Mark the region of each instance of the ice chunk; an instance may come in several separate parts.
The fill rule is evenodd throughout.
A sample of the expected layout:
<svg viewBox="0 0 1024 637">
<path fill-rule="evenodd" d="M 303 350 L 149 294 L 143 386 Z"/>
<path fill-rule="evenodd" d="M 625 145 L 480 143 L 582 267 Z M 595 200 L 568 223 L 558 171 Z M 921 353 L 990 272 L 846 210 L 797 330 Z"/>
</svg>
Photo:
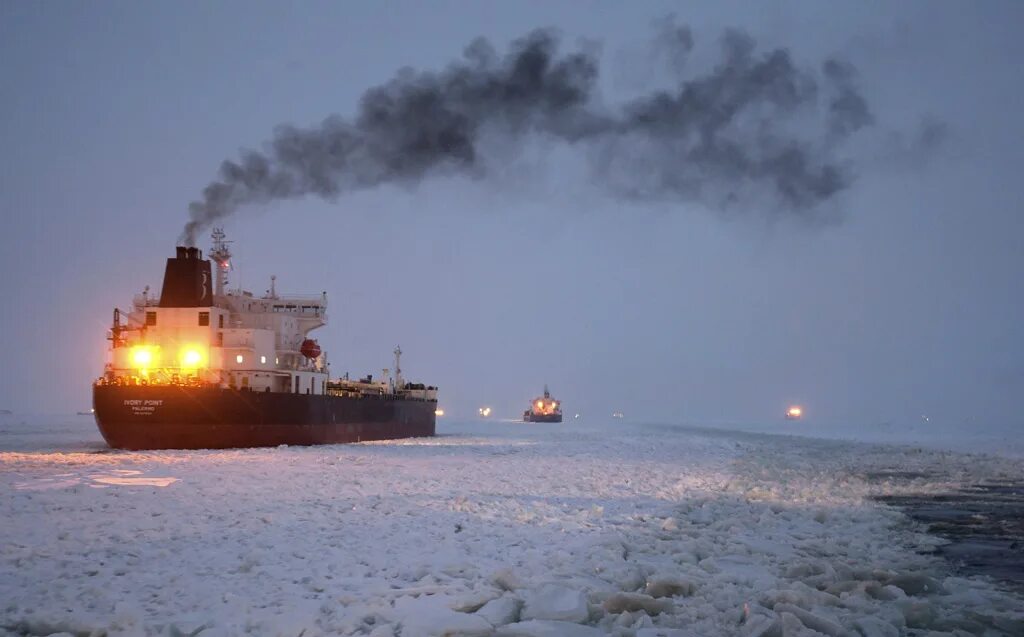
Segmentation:
<svg viewBox="0 0 1024 637">
<path fill-rule="evenodd" d="M 869 616 L 860 618 L 854 622 L 854 626 L 863 637 L 899 637 L 900 631 L 897 627 L 889 623 L 878 618 Z"/>
<path fill-rule="evenodd" d="M 865 591 L 869 596 L 882 601 L 891 601 L 907 597 L 903 590 L 895 586 L 887 585 L 882 585 L 875 582 L 871 582 L 865 586 Z"/>
<path fill-rule="evenodd" d="M 522 613 L 523 619 L 535 619 L 558 620 L 573 622 L 585 622 L 589 616 L 589 609 L 586 596 L 582 591 L 552 583 L 548 583 L 528 592 L 525 597 L 525 603 Z"/>
<path fill-rule="evenodd" d="M 459 635 L 465 637 L 481 635 L 490 635 L 494 627 L 480 615 L 457 612 L 445 606 L 451 599 L 442 595 L 434 596 L 422 595 L 420 596 L 406 596 L 395 600 L 394 610 L 401 619 L 401 627 L 400 634 L 404 637 L 434 637 L 442 635 Z"/>
<path fill-rule="evenodd" d="M 627 591 L 634 591 L 638 590 L 644 586 L 646 581 L 646 577 L 644 573 L 633 564 L 612 567 L 605 570 L 601 573 L 600 577 L 612 584 L 620 590 Z"/>
<path fill-rule="evenodd" d="M 500 592 L 494 589 L 488 587 L 472 591 L 457 595 L 450 600 L 448 604 L 449 608 L 458 612 L 467 613 L 475 612 L 481 608 L 487 603 L 499 597 Z"/>
<path fill-rule="evenodd" d="M 529 620 L 503 626 L 494 633 L 496 637 L 601 637 L 606 633 L 596 628 L 564 621 L 542 620 Z"/>
<path fill-rule="evenodd" d="M 773 616 L 760 614 L 755 614 L 748 617 L 743 626 L 742 634 L 746 637 L 783 637 L 783 631 L 781 619 L 777 616 Z"/>
<path fill-rule="evenodd" d="M 677 577 L 659 577 L 648 581 L 646 587 L 646 593 L 655 598 L 682 596 L 692 596 L 695 592 L 697 587 L 696 583 L 688 579 Z"/>
<path fill-rule="evenodd" d="M 492 634 L 493 628 L 491 624 L 482 617 L 474 614 L 459 613 L 449 609 L 436 607 L 432 608 L 421 607 L 418 612 L 408 616 L 403 620 L 401 634 L 405 637 L 435 637 L 443 635 L 458 635 L 462 637 L 482 637 Z"/>
<path fill-rule="evenodd" d="M 791 613 L 785 612 L 781 612 L 780 617 L 782 628 L 781 635 L 790 636 L 802 636 L 807 633 L 807 629 L 797 616 Z"/>
<path fill-rule="evenodd" d="M 614 624 L 620 626 L 632 626 L 635 620 L 632 614 L 629 611 L 620 613 L 616 619 L 615 618 Z"/>
<path fill-rule="evenodd" d="M 494 626 L 500 626 L 515 622 L 519 619 L 520 611 L 523 604 L 521 600 L 511 595 L 507 595 L 491 600 L 475 613 L 481 616 Z"/>
<path fill-rule="evenodd" d="M 844 593 L 847 593 L 858 590 L 862 588 L 862 582 L 855 580 L 842 580 L 828 586 L 825 590 L 827 593 L 838 596 Z"/>
<path fill-rule="evenodd" d="M 603 602 L 603 607 L 607 612 L 615 614 L 627 611 L 631 612 L 642 610 L 653 616 L 664 612 L 669 612 L 674 608 L 671 599 L 656 599 L 652 596 L 638 593 L 614 593 Z"/>
<path fill-rule="evenodd" d="M 517 576 L 509 569 L 505 568 L 496 572 L 491 576 L 491 580 L 495 585 L 504 590 L 509 591 L 520 588 L 525 586 L 521 579 Z"/>
<path fill-rule="evenodd" d="M 792 579 L 798 579 L 809 585 L 816 587 L 829 585 L 837 581 L 837 576 L 835 571 L 831 565 L 823 561 L 806 561 L 789 566 L 785 573 L 786 577 Z"/>
<path fill-rule="evenodd" d="M 776 604 L 785 603 L 799 606 L 806 609 L 815 605 L 824 606 L 834 606 L 839 604 L 839 598 L 830 593 L 813 589 L 800 582 L 795 582 L 791 588 L 782 590 L 773 589 L 764 593 L 759 600 L 762 605 L 768 608 L 773 608 Z"/>
<path fill-rule="evenodd" d="M 172 637 L 194 635 L 198 635 L 212 627 L 213 621 L 202 621 L 198 619 L 187 618 L 185 619 L 179 619 L 169 624 L 165 627 L 165 631 Z"/>
<path fill-rule="evenodd" d="M 635 629 L 650 628 L 654 627 L 653 621 L 647 613 L 641 610 L 634 613 L 637 617 L 632 626 Z"/>
<path fill-rule="evenodd" d="M 9 630 L 14 634 L 29 635 L 52 635 L 57 634 L 90 635 L 95 631 L 84 624 L 75 621 L 61 620 L 51 621 L 34 617 L 30 617 L 3 626 L 4 629 Z"/>
<path fill-rule="evenodd" d="M 907 626 L 911 628 L 928 628 L 932 626 L 936 618 L 936 611 L 929 602 L 921 600 L 905 600 L 900 604 L 900 608 L 904 616 Z"/>
<path fill-rule="evenodd" d="M 808 611 L 794 605 L 781 603 L 776 605 L 774 610 L 779 613 L 789 613 L 795 616 L 806 627 L 821 633 L 835 637 L 839 637 L 845 634 L 845 630 L 841 625 L 834 621 Z"/>
<path fill-rule="evenodd" d="M 697 633 L 680 629 L 662 628 L 643 628 L 636 631 L 635 637 L 697 637 Z"/>
<path fill-rule="evenodd" d="M 916 596 L 943 592 L 943 587 L 938 581 L 931 577 L 923 574 L 904 574 L 891 577 L 885 584 L 897 587 L 904 591 L 907 595 Z"/>
</svg>

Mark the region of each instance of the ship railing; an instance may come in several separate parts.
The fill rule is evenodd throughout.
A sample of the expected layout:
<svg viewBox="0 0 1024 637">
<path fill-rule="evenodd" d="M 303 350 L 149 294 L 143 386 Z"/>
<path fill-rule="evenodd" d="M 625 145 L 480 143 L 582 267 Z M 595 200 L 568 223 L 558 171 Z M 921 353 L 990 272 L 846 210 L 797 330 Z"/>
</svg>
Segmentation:
<svg viewBox="0 0 1024 637">
<path fill-rule="evenodd" d="M 137 376 L 116 375 L 118 376 L 104 376 L 97 379 L 94 384 L 104 386 L 162 386 L 185 387 L 212 387 L 219 386 L 218 382 L 203 379 L 192 376 L 180 377 L 154 377 L 150 378 Z"/>
<path fill-rule="evenodd" d="M 303 319 L 317 319 L 324 323 L 327 323 L 327 311 L 321 308 L 319 310 L 315 309 L 285 308 L 274 307 L 270 309 L 273 314 L 282 314 Z"/>
<path fill-rule="evenodd" d="M 133 296 L 133 305 L 138 308 L 149 307 L 155 307 L 159 306 L 159 296 L 138 294 Z"/>
<path fill-rule="evenodd" d="M 291 303 L 295 301 L 301 301 L 317 303 L 322 303 L 328 297 L 326 292 L 313 293 L 307 292 L 301 292 L 296 294 L 289 293 L 287 294 L 281 294 L 274 296 L 264 296 L 263 298 L 282 303 Z"/>
<path fill-rule="evenodd" d="M 327 395 L 357 399 L 371 399 L 390 401 L 399 401 L 397 400 L 420 402 L 437 402 L 436 397 L 425 396 L 412 396 L 381 391 L 377 392 L 370 390 L 361 390 L 345 388 L 332 387 L 328 385 L 325 392 Z"/>
</svg>

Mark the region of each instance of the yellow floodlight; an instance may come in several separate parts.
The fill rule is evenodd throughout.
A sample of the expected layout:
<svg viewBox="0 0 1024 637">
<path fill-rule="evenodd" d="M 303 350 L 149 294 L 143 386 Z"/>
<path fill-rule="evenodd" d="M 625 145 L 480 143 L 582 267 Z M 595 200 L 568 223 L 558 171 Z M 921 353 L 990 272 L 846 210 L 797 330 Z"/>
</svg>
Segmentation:
<svg viewBox="0 0 1024 637">
<path fill-rule="evenodd" d="M 180 358 L 182 367 L 194 369 L 205 366 L 206 357 L 202 348 L 192 345 L 182 347 Z"/>
<path fill-rule="evenodd" d="M 132 347 L 130 351 L 130 362 L 133 367 L 139 369 L 146 369 L 152 366 L 155 361 L 155 356 L 154 347 L 141 345 L 143 346 L 138 346 Z"/>
</svg>

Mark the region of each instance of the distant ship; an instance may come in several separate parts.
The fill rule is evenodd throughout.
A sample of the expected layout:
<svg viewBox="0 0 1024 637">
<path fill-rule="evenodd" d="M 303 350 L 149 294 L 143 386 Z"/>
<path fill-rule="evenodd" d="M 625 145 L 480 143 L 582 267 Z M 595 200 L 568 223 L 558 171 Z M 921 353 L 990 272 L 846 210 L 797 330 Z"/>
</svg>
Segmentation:
<svg viewBox="0 0 1024 637">
<path fill-rule="evenodd" d="M 76 412 L 77 415 L 84 416 L 90 416 L 94 415 L 95 411 L 94 409 L 91 409 L 87 411 L 80 411 Z"/>
<path fill-rule="evenodd" d="M 185 449 L 327 444 L 435 435 L 437 388 L 403 380 L 400 364 L 401 349 L 396 347 L 394 375 L 385 370 L 382 378 L 330 378 L 327 356 L 308 333 L 327 323 L 327 293 L 315 296 L 278 296 L 272 276 L 270 290 L 260 298 L 245 290 L 226 290 L 230 255 L 222 230 L 214 230 L 210 261 L 197 248 L 179 246 L 167 263 L 160 297 L 151 296 L 148 288 L 134 299 L 132 310 L 125 315 L 114 309 L 109 358 L 102 376 L 93 384 L 93 404 L 97 426 L 110 447 L 129 449 Z"/>
<path fill-rule="evenodd" d="M 801 419 L 802 415 L 802 407 L 794 405 L 790 407 L 787 411 L 785 415 L 787 420 L 797 420 Z"/>
<path fill-rule="evenodd" d="M 562 423 L 562 415 L 560 403 L 551 397 L 547 386 L 545 384 L 543 396 L 537 398 L 531 403 L 531 407 L 523 413 L 523 421 L 527 422 Z"/>
</svg>

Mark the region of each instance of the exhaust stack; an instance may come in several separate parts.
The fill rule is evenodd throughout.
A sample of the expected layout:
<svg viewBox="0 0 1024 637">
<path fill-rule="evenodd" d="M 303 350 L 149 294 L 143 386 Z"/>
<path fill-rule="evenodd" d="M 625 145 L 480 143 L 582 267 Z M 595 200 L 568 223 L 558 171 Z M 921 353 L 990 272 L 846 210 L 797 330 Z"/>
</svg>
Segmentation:
<svg viewBox="0 0 1024 637">
<path fill-rule="evenodd" d="M 210 288 L 212 280 L 210 262 L 202 258 L 202 253 L 198 248 L 181 246 L 176 246 L 176 257 L 168 258 L 166 266 L 159 306 L 164 307 L 208 307 L 213 305 L 213 296 Z"/>
</svg>

